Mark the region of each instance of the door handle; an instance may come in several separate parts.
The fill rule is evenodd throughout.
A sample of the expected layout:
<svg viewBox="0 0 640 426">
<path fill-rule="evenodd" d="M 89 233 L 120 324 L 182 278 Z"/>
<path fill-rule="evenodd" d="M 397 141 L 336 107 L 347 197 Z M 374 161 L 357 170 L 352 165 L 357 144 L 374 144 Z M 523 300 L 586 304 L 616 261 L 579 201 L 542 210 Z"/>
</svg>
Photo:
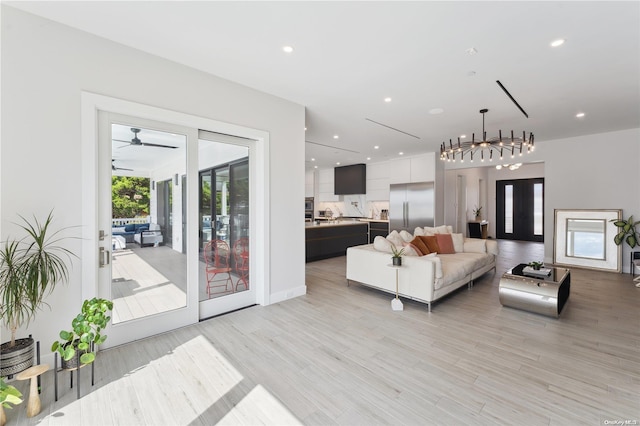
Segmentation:
<svg viewBox="0 0 640 426">
<path fill-rule="evenodd" d="M 99 267 L 102 268 L 109 264 L 110 262 L 110 251 L 104 248 L 105 247 L 100 247 L 99 250 Z"/>
</svg>

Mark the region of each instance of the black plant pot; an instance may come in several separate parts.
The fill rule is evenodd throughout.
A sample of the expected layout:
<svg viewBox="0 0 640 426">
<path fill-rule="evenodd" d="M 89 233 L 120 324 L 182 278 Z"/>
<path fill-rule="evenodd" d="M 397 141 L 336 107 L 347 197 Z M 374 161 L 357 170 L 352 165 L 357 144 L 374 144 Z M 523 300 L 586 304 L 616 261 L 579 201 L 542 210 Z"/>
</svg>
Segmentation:
<svg viewBox="0 0 640 426">
<path fill-rule="evenodd" d="M 0 347 L 0 376 L 4 377 L 16 374 L 32 366 L 34 361 L 34 349 L 35 343 L 33 338 L 25 338 L 23 339 L 16 339 L 14 347 L 9 347 L 10 342 L 3 343 Z"/>
<path fill-rule="evenodd" d="M 67 360 L 61 359 L 61 365 L 62 369 L 69 370 L 76 369 L 85 365 L 80 363 L 80 357 L 84 354 L 90 351 L 88 350 L 81 351 L 76 348 L 76 352 L 75 354 L 71 359 Z"/>
<path fill-rule="evenodd" d="M 392 257 L 392 261 L 394 266 L 401 266 L 402 264 L 402 257 Z"/>
</svg>

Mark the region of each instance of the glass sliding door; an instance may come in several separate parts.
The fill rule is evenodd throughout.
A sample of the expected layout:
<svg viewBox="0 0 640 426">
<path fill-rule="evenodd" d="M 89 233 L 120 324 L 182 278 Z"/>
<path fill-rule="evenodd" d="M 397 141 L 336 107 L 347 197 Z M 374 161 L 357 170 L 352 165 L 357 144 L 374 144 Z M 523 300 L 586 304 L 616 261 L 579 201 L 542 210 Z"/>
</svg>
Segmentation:
<svg viewBox="0 0 640 426">
<path fill-rule="evenodd" d="M 199 298 L 201 305 L 201 316 L 205 317 L 255 303 L 255 290 L 251 285 L 251 251 L 250 200 L 251 196 L 249 147 L 246 140 L 202 131 L 199 143 L 199 170 L 200 261 L 201 259 Z M 202 138 L 204 132 L 206 139 Z"/>
</svg>

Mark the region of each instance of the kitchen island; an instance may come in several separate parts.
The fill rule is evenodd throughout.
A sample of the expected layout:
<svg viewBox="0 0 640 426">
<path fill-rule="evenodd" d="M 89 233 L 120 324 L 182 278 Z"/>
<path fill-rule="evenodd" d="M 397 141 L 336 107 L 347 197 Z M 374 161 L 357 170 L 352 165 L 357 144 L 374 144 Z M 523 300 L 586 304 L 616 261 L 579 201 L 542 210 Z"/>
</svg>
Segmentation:
<svg viewBox="0 0 640 426">
<path fill-rule="evenodd" d="M 369 227 L 368 223 L 362 222 L 355 220 L 340 220 L 319 223 L 311 222 L 305 224 L 306 240 L 306 262 L 309 262 L 333 257 L 344 256 L 348 247 L 359 245 L 368 244 L 368 238 Z"/>
</svg>

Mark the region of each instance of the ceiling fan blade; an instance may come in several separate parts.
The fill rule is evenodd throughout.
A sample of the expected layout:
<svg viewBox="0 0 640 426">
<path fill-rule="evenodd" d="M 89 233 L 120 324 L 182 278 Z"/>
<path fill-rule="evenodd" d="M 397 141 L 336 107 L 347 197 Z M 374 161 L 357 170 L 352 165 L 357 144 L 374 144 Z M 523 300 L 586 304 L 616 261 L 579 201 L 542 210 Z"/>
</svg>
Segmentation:
<svg viewBox="0 0 640 426">
<path fill-rule="evenodd" d="M 134 171 L 134 169 L 125 168 L 115 167 L 114 166 L 114 170 L 132 171 Z"/>
<path fill-rule="evenodd" d="M 112 139 L 113 142 L 119 142 L 124 143 L 131 144 L 131 142 L 132 141 L 128 140 Z"/>
<path fill-rule="evenodd" d="M 157 144 L 142 142 L 141 145 L 144 146 L 156 147 L 163 148 L 175 149 L 178 147 L 173 146 Z"/>
</svg>

